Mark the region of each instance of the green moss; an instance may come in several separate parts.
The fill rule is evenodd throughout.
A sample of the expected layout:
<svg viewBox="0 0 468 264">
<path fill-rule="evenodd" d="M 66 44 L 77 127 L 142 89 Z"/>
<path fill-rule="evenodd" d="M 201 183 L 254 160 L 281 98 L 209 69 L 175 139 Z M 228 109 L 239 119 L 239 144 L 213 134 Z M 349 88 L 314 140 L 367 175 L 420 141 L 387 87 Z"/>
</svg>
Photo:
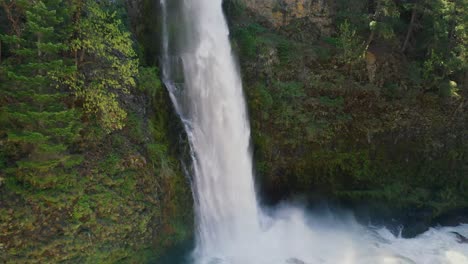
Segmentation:
<svg viewBox="0 0 468 264">
<path fill-rule="evenodd" d="M 256 167 L 259 177 L 259 185 L 267 200 L 284 199 L 290 194 L 300 194 L 311 197 L 319 195 L 348 204 L 367 203 L 371 201 L 386 205 L 389 211 L 396 209 L 424 208 L 432 212 L 430 218 L 456 208 L 466 207 L 466 194 L 460 186 L 466 186 L 466 167 L 462 161 L 467 152 L 467 144 L 462 140 L 465 127 L 466 111 L 456 110 L 462 91 L 453 85 L 441 85 L 439 90 L 424 88 L 424 68 L 421 61 L 408 58 L 409 62 L 383 48 L 371 51 L 378 59 L 376 83 L 369 82 L 363 58 L 363 33 L 366 29 L 356 27 L 357 22 L 365 18 L 339 13 L 344 16 L 342 26 L 337 35 L 314 40 L 301 37 L 310 33 L 308 28 L 299 23 L 292 22 L 296 27 L 268 28 L 264 23 L 261 30 L 257 29 L 258 17 L 246 13 L 242 17 L 232 16 L 230 23 L 234 43 L 238 46 L 251 121 Z M 428 61 L 426 67 L 434 66 L 435 61 Z"/>
<path fill-rule="evenodd" d="M 82 221 L 85 217 L 89 217 L 93 212 L 91 208 L 90 202 L 90 198 L 84 194 L 77 202 L 74 206 L 73 210 L 73 214 L 72 214 L 75 221 Z"/>
</svg>

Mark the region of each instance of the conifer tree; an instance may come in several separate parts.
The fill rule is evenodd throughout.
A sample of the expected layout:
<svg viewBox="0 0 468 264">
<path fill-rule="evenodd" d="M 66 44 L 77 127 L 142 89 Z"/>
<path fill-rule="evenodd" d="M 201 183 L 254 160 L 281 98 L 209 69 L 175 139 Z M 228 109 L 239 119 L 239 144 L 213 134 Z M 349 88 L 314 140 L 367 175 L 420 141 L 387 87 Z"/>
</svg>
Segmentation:
<svg viewBox="0 0 468 264">
<path fill-rule="evenodd" d="M 80 161 L 79 157 L 70 154 L 69 147 L 76 139 L 80 130 L 78 111 L 67 106 L 70 95 L 65 87 L 59 82 L 60 78 L 75 74 L 76 68 L 71 61 L 64 59 L 63 54 L 67 48 L 65 42 L 68 37 L 66 27 L 62 24 L 68 16 L 66 7 L 59 12 L 55 8 L 67 6 L 62 0 L 44 0 L 25 3 L 17 1 L 17 7 L 22 9 L 22 18 L 24 22 L 21 32 L 11 32 L 0 36 L 3 42 L 8 45 L 11 55 L 1 63 L 0 88 L 5 102 L 1 107 L 0 125 L 2 132 L 3 141 L 6 146 L 2 155 L 6 161 L 8 176 L 13 176 L 17 181 L 29 186 L 40 188 L 50 188 L 56 184 L 58 175 L 63 175 L 67 169 Z"/>
</svg>

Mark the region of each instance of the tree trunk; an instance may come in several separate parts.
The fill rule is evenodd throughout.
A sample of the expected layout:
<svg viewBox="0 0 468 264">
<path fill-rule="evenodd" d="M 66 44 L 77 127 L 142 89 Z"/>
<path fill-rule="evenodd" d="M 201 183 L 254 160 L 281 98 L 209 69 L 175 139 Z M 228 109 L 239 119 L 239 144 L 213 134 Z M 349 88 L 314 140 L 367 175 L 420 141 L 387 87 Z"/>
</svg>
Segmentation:
<svg viewBox="0 0 468 264">
<path fill-rule="evenodd" d="M 371 1 L 372 5 L 374 5 L 375 4 L 375 8 L 374 13 L 372 16 L 373 22 L 374 20 L 377 24 L 378 23 L 380 11 L 381 6 L 381 2 L 379 1 L 377 1 L 377 3 L 374 3 L 374 1 Z M 375 37 L 376 28 L 371 28 L 371 33 L 366 43 L 366 50 L 367 50 L 374 39 Z"/>
<path fill-rule="evenodd" d="M 407 33 L 405 39 L 405 40 L 401 49 L 401 52 L 404 53 L 407 47 L 412 34 L 412 33 L 416 19 L 417 11 L 417 4 L 415 4 L 415 5 L 413 8 L 410 22 Z"/>
<path fill-rule="evenodd" d="M 41 57 L 42 53 L 40 47 L 42 39 L 42 37 L 40 33 L 37 35 L 37 45 L 38 53 L 38 57 Z"/>
<path fill-rule="evenodd" d="M 83 47 L 81 50 L 80 61 L 80 63 L 84 61 L 85 50 Z"/>
<path fill-rule="evenodd" d="M 371 43 L 374 39 L 375 35 L 375 30 L 376 29 L 372 30 L 370 35 L 366 43 L 366 50 L 368 49 Z"/>
<path fill-rule="evenodd" d="M 11 27 L 14 33 L 17 37 L 20 37 L 21 35 L 20 19 L 18 15 L 16 17 L 14 16 L 13 15 L 12 9 L 16 7 L 15 4 L 15 2 L 11 2 L 8 6 L 5 1 L 4 3 L 3 1 L 2 5 L 5 12 L 10 23 L 11 23 Z"/>
<path fill-rule="evenodd" d="M 78 52 L 75 48 L 74 52 L 75 64 L 78 69 L 78 63 L 79 65 L 78 58 Z"/>
</svg>

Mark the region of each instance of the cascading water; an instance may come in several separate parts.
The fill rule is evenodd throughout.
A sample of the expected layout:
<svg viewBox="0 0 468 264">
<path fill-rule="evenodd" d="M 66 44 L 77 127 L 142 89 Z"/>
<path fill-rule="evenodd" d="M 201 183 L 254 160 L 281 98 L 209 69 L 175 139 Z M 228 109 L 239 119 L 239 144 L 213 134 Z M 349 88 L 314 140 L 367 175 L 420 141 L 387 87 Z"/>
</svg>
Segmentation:
<svg viewBox="0 0 468 264">
<path fill-rule="evenodd" d="M 418 263 L 431 264 L 442 263 L 459 264 L 468 263 L 468 246 L 457 242 L 454 231 L 468 237 L 468 225 L 451 228 L 433 229 L 414 239 L 403 239 L 393 236 L 385 229 L 373 229 L 360 226 L 352 220 L 306 216 L 303 210 L 291 207 L 279 209 L 267 216 L 259 210 L 254 188 L 252 170 L 252 160 L 249 148 L 250 131 L 241 81 L 231 49 L 228 28 L 222 10 L 222 0 L 160 0 L 163 13 L 163 80 L 189 137 L 193 164 L 192 181 L 197 226 L 196 239 L 197 244 L 192 262 L 204 264 L 254 264 L 347 263 L 351 264 L 372 263 Z"/>
<path fill-rule="evenodd" d="M 196 196 L 196 209 L 198 225 L 198 241 L 200 250 L 214 252 L 220 249 L 220 241 L 244 239 L 240 236 L 247 233 L 252 234 L 258 231 L 258 213 L 252 174 L 252 165 L 249 147 L 250 131 L 245 103 L 243 98 L 241 82 L 230 47 L 228 27 L 224 19 L 220 0 L 182 1 L 179 17 L 184 17 L 185 32 L 189 32 L 193 37 L 186 40 L 186 45 L 179 45 L 176 56 L 169 56 L 169 39 L 165 41 L 163 47 L 166 55 L 163 75 L 177 109 L 185 124 L 190 141 L 193 157 L 193 189 Z M 178 64 L 183 70 L 183 83 L 174 83 L 174 73 L 169 70 L 176 67 L 170 63 Z M 166 35 L 168 22 L 165 15 L 164 20 Z M 170 8 L 166 2 L 162 2 L 164 9 Z"/>
</svg>

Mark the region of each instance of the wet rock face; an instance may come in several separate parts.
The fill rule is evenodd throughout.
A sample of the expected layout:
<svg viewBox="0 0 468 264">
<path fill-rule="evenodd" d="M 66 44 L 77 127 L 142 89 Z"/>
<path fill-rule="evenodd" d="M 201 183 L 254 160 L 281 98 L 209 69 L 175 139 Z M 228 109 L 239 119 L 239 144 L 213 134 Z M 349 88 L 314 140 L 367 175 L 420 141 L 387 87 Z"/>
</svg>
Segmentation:
<svg viewBox="0 0 468 264">
<path fill-rule="evenodd" d="M 143 14 L 144 4 L 144 0 L 126 0 L 125 2 L 127 11 L 134 31 L 135 33 L 139 33 L 140 32 L 142 24 L 140 20 L 141 20 Z"/>
<path fill-rule="evenodd" d="M 281 27 L 286 26 L 297 19 L 307 19 L 319 28 L 320 28 L 321 34 L 327 36 L 331 34 L 332 28 L 332 17 L 334 8 L 334 0 L 239 0 L 249 9 L 268 20 L 274 27 Z"/>
</svg>

